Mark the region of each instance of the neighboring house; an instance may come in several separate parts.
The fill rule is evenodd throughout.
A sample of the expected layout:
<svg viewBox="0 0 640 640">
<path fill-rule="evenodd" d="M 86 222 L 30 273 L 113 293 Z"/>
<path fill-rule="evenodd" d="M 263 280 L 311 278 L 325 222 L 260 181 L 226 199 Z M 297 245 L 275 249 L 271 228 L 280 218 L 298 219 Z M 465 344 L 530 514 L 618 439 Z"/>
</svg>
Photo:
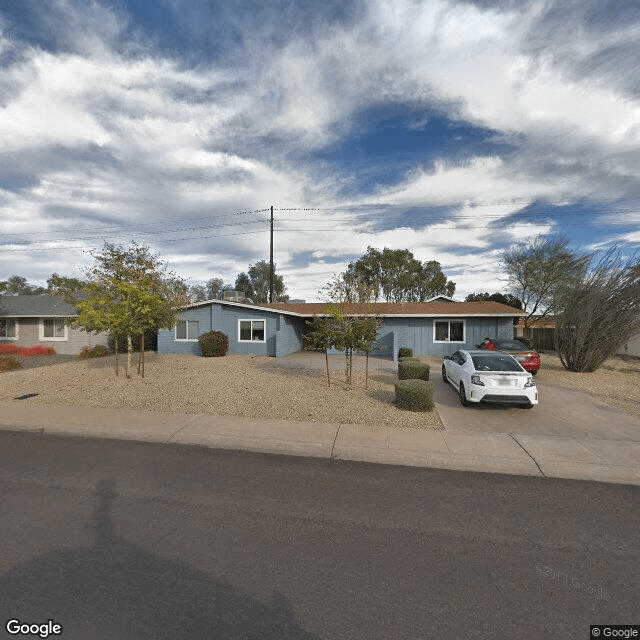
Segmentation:
<svg viewBox="0 0 640 640">
<path fill-rule="evenodd" d="M 616 353 L 616 355 L 627 355 L 636 357 L 640 357 L 640 333 L 637 333 L 629 338 L 629 339 Z"/>
<path fill-rule="evenodd" d="M 0 296 L 0 343 L 11 343 L 21 346 L 43 345 L 53 347 L 58 354 L 77 355 L 84 346 L 107 345 L 107 333 L 91 334 L 69 327 L 66 321 L 76 315 L 76 309 L 60 297 L 49 295 L 13 295 L 11 296 Z"/>
<path fill-rule="evenodd" d="M 372 354 L 396 358 L 400 347 L 412 348 L 415 355 L 449 355 L 461 348 L 471 348 L 487 337 L 513 338 L 513 320 L 521 315 L 521 311 L 496 302 L 461 302 L 442 296 L 438 296 L 425 303 L 381 303 L 344 305 L 348 313 L 377 315 L 384 321 Z M 219 300 L 211 300 L 192 304 L 184 308 L 175 327 L 158 333 L 158 354 L 201 354 L 197 336 L 211 330 L 220 330 L 229 337 L 229 353 L 282 357 L 303 349 L 303 336 L 308 330 L 305 322 L 314 316 L 326 314 L 327 303 L 300 303 L 257 304 Z"/>
</svg>

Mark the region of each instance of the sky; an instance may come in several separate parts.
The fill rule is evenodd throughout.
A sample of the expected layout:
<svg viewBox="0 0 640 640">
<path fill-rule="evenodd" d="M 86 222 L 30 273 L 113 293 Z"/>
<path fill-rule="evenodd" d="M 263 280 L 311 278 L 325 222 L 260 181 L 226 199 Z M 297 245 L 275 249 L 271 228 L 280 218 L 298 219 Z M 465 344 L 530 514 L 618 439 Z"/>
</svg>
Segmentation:
<svg viewBox="0 0 640 640">
<path fill-rule="evenodd" d="M 457 283 L 456 299 L 481 291 L 505 291 L 506 279 L 499 260 L 502 251 L 540 236 L 565 235 L 576 250 L 595 251 L 616 245 L 627 255 L 640 247 L 640 2 L 627 0 L 177 0 L 3 0 L 0 11 L 0 281 L 16 273 L 41 286 L 52 273 L 81 278 L 105 241 L 125 246 L 134 241 L 148 246 L 178 275 L 194 286 L 216 276 L 230 284 L 255 261 L 269 259 L 269 208 L 274 206 L 274 260 L 292 298 L 318 301 L 323 286 L 371 247 L 410 250 L 419 261 L 438 260 L 447 277 Z"/>
</svg>

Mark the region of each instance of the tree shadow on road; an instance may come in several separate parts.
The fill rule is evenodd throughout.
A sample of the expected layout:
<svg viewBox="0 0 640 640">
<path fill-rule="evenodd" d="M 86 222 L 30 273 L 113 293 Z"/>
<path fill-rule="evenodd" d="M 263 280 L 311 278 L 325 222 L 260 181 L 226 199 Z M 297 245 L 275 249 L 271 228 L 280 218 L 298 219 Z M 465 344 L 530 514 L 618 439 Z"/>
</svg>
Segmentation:
<svg viewBox="0 0 640 640">
<path fill-rule="evenodd" d="M 163 558 L 119 536 L 112 526 L 111 508 L 117 494 L 114 479 L 108 478 L 96 484 L 97 504 L 85 527 L 93 538 L 92 546 L 56 550 L 16 566 L 0 578 L 0 601 L 4 603 L 5 620 L 16 618 L 23 623 L 40 624 L 52 619 L 63 627 L 61 638 L 76 640 L 205 639 L 317 640 L 317 636 L 300 627 L 285 596 L 275 593 L 267 604 L 234 586 L 221 582 L 181 561 Z"/>
</svg>

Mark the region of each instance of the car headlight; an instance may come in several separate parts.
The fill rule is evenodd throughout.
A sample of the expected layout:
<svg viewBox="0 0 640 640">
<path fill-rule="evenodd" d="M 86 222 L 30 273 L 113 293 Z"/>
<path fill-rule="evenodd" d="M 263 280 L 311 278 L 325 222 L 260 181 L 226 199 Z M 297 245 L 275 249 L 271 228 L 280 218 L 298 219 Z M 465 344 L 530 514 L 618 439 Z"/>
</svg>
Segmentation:
<svg viewBox="0 0 640 640">
<path fill-rule="evenodd" d="M 528 378 L 526 381 L 524 386 L 525 388 L 530 387 L 535 387 L 536 385 L 535 381 L 533 377 L 528 377 Z"/>
<path fill-rule="evenodd" d="M 471 383 L 480 386 L 485 386 L 481 379 L 479 375 L 475 374 L 471 374 Z"/>
</svg>

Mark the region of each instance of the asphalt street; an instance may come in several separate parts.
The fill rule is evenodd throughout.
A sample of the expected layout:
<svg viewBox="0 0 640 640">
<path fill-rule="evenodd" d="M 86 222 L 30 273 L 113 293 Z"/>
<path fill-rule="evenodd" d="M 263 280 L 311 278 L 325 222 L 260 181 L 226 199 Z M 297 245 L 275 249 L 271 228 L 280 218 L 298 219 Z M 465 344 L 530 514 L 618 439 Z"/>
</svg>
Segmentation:
<svg viewBox="0 0 640 640">
<path fill-rule="evenodd" d="M 42 623 L 51 619 L 62 626 L 61 639 L 342 638 L 354 640 L 432 638 L 587 639 L 590 624 L 639 624 L 640 596 L 640 487 L 558 479 L 428 469 L 214 450 L 196 447 L 0 432 L 0 506 L 2 513 L 0 560 L 0 612 L 4 621 L 15 618 L 25 623 Z"/>
</svg>

